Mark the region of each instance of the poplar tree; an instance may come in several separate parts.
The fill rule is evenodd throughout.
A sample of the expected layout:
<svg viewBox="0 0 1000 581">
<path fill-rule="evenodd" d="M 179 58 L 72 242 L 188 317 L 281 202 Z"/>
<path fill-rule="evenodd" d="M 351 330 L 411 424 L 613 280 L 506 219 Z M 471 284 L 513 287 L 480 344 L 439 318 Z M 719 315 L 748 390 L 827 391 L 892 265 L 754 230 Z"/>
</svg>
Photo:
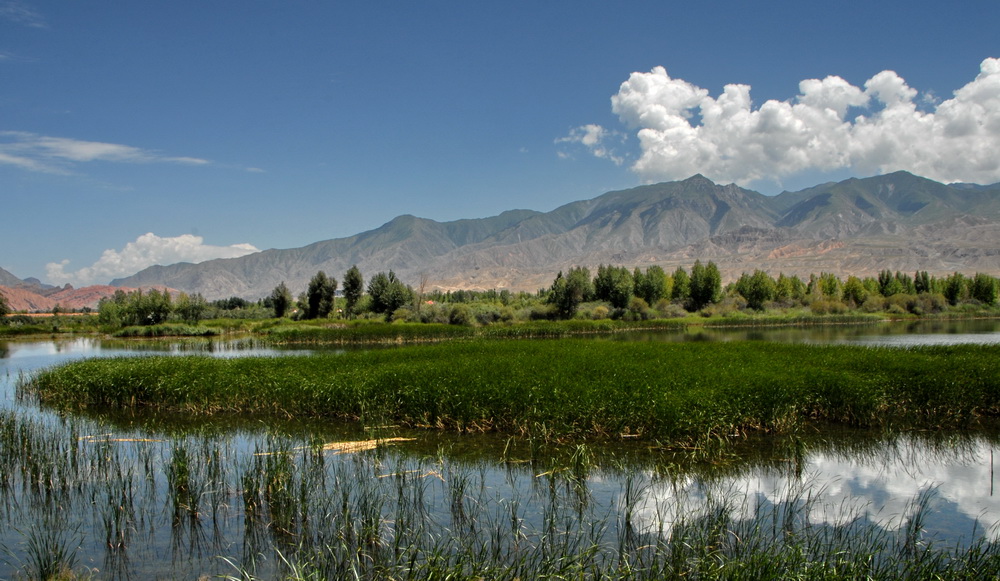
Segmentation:
<svg viewBox="0 0 1000 581">
<path fill-rule="evenodd" d="M 337 282 L 334 278 L 328 277 L 322 269 L 316 273 L 309 283 L 306 293 L 306 305 L 307 309 L 306 318 L 311 319 L 327 317 L 333 311 Z"/>
<path fill-rule="evenodd" d="M 269 297 L 271 305 L 277 318 L 284 317 L 293 301 L 293 296 L 283 280 L 272 291 Z"/>
<path fill-rule="evenodd" d="M 690 284 L 689 311 L 698 311 L 710 304 L 718 301 L 721 294 L 721 275 L 716 265 L 711 261 L 704 265 L 697 260 L 692 268 Z"/>
<path fill-rule="evenodd" d="M 355 311 L 364 291 L 364 281 L 361 273 L 356 264 L 354 265 L 344 274 L 343 285 L 343 292 L 346 304 L 345 313 L 350 317 L 356 314 Z"/>
</svg>

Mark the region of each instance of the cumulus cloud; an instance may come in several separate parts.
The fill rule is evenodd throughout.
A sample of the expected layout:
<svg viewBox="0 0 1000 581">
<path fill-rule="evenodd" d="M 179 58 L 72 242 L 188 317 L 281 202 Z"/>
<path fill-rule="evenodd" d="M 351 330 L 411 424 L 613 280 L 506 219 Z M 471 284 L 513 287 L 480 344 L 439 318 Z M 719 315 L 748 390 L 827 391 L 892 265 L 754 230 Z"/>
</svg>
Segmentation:
<svg viewBox="0 0 1000 581">
<path fill-rule="evenodd" d="M 66 174 L 75 164 L 99 161 L 125 163 L 174 163 L 192 165 L 205 165 L 210 162 L 201 158 L 168 156 L 152 151 L 125 145 L 46 136 L 21 131 L 0 131 L 0 164 L 7 164 L 33 171 Z"/>
<path fill-rule="evenodd" d="M 218 246 L 206 245 L 202 237 L 188 234 L 175 237 L 161 237 L 151 233 L 147 233 L 126 244 L 122 250 L 109 249 L 104 251 L 100 259 L 92 265 L 73 272 L 67 272 L 68 259 L 58 263 L 50 263 L 46 265 L 49 282 L 56 284 L 70 283 L 76 286 L 107 283 L 113 279 L 131 275 L 147 267 L 155 265 L 166 265 L 182 262 L 196 263 L 218 258 L 234 258 L 257 252 L 258 248 L 245 243 L 228 246 Z"/>
<path fill-rule="evenodd" d="M 943 182 L 962 181 L 984 183 L 1000 182 L 1000 73 L 1000 59 L 990 57 L 981 63 L 979 75 L 944 101 L 930 92 L 922 96 L 893 71 L 881 71 L 859 87 L 837 76 L 801 81 L 798 95 L 786 101 L 769 100 L 757 107 L 751 101 L 749 84 L 729 84 L 718 97 L 684 80 L 671 78 L 664 67 L 631 74 L 612 98 L 612 110 L 638 139 L 640 152 L 630 168 L 647 180 L 681 179 L 700 172 L 716 181 L 749 185 L 757 181 L 777 182 L 801 172 L 848 170 L 865 175 L 905 170 Z M 597 126 L 583 126 L 567 137 L 585 145 L 598 157 L 609 157 L 600 147 L 603 130 Z"/>
</svg>

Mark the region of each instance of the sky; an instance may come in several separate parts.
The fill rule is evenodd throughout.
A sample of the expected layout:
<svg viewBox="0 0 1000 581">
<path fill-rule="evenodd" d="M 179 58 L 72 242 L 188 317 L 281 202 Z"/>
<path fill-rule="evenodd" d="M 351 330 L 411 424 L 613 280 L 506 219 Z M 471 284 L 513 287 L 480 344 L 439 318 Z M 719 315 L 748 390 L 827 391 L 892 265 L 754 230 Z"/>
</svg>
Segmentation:
<svg viewBox="0 0 1000 581">
<path fill-rule="evenodd" d="M 270 248 L 291 248 L 371 230 L 404 213 L 440 221 L 488 217 L 510 209 L 551 210 L 563 204 L 642 184 L 684 179 L 698 172 L 720 184 L 733 183 L 770 195 L 835 180 L 906 170 L 944 182 L 1000 183 L 1000 2 L 979 0 L 949 5 L 920 1 L 847 2 L 645 1 L 371 2 L 246 0 L 143 2 L 0 0 L 0 269 L 53 284 L 102 284 L 152 265 L 235 256 Z"/>
</svg>

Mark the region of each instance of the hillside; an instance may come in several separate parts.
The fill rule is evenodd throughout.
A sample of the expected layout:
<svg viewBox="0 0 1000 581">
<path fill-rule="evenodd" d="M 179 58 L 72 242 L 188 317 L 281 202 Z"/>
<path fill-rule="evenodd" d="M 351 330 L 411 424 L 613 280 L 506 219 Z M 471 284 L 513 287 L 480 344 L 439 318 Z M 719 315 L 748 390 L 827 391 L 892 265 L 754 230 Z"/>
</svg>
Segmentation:
<svg viewBox="0 0 1000 581">
<path fill-rule="evenodd" d="M 610 192 L 593 199 L 570 203 L 545 213 L 518 209 L 489 218 L 441 222 L 407 215 L 399 216 L 379 228 L 350 237 L 318 242 L 301 248 L 265 251 L 239 258 L 152 267 L 111 284 L 130 287 L 160 285 L 203 294 L 208 300 L 236 295 L 255 299 L 266 295 L 282 280 L 297 294 L 316 271 L 322 270 L 339 279 L 353 263 L 367 276 L 391 269 L 410 285 L 446 289 L 503 288 L 532 291 L 549 284 L 557 271 L 576 265 L 596 267 L 600 262 L 636 266 L 689 267 L 696 259 L 715 261 L 728 279 L 755 268 L 801 275 L 824 271 L 868 276 L 884 269 L 945 274 L 958 270 L 1000 273 L 1000 186 L 946 185 L 903 172 L 863 179 L 852 179 L 770 197 L 732 185 L 718 185 L 699 175 L 680 181 Z"/>
<path fill-rule="evenodd" d="M 57 305 L 64 310 L 77 310 L 87 308 L 96 309 L 101 298 L 113 296 L 116 291 L 131 292 L 137 288 L 103 285 L 95 285 L 74 289 L 70 284 L 63 287 L 49 287 L 18 279 L 11 275 L 3 281 L 10 284 L 0 285 L 0 292 L 7 300 L 10 310 L 14 312 L 51 312 Z M 161 290 L 167 290 L 176 294 L 176 290 L 157 287 Z"/>
</svg>

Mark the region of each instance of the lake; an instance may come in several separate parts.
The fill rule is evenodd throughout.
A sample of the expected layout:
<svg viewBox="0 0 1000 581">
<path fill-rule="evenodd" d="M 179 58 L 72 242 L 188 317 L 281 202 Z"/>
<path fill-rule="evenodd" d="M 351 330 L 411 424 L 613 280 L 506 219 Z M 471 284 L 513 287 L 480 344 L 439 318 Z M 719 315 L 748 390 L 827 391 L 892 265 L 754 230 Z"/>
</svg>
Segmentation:
<svg viewBox="0 0 1000 581">
<path fill-rule="evenodd" d="M 788 530 L 807 525 L 817 530 L 876 529 L 894 540 L 919 527 L 919 539 L 961 546 L 996 537 L 1000 511 L 994 463 L 1000 444 L 999 432 L 886 434 L 833 428 L 791 437 L 750 438 L 722 455 L 702 458 L 628 442 L 609 446 L 547 445 L 490 436 L 467 436 L 316 421 L 276 425 L 236 419 L 220 421 L 135 415 L 60 415 L 18 398 L 16 384 L 27 373 L 78 358 L 195 352 L 217 357 L 302 353 L 246 341 L 132 342 L 77 339 L 0 342 L 0 511 L 7 526 L 0 532 L 0 579 L 42 569 L 56 557 L 99 578 L 194 578 L 254 571 L 263 579 L 289 571 L 284 560 L 317 560 L 337 574 L 336 563 L 390 562 L 425 551 L 492 551 L 509 559 L 561 550 L 576 553 L 595 546 L 595 559 L 638 555 L 684 526 L 723 514 L 734 524 Z M 898 346 L 967 342 L 1000 343 L 998 321 L 949 321 L 913 324 L 787 328 L 693 329 L 681 332 L 625 334 L 612 340 L 657 341 L 784 341 Z M 338 453 L 332 443 L 398 437 L 396 444 L 368 452 Z M 325 562 L 315 551 L 344 554 L 340 561 Z M 364 552 L 368 561 L 351 561 Z"/>
</svg>

